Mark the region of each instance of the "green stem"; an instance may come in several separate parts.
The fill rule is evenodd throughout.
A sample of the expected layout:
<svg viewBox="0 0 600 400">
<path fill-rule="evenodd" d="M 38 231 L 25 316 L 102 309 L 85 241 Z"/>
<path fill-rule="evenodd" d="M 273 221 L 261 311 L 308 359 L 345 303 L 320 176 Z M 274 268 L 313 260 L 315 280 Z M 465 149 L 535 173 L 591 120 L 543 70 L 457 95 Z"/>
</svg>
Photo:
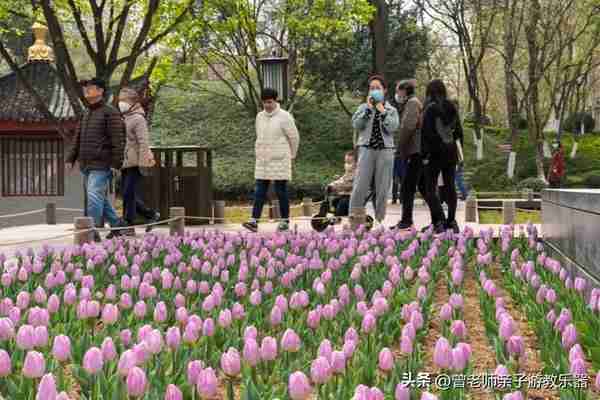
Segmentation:
<svg viewBox="0 0 600 400">
<path fill-rule="evenodd" d="M 234 394 L 233 381 L 230 379 L 228 379 L 227 392 L 228 400 L 235 400 Z"/>
</svg>

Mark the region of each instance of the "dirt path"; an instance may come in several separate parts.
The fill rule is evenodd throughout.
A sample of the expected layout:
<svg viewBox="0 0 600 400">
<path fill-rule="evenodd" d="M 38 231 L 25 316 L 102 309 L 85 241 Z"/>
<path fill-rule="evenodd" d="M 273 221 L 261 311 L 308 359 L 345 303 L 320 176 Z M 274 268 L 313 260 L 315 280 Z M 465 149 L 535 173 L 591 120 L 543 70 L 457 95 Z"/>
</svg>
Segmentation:
<svg viewBox="0 0 600 400">
<path fill-rule="evenodd" d="M 539 347 L 537 341 L 537 335 L 527 322 L 527 318 L 521 311 L 518 305 L 514 304 L 512 297 L 508 295 L 503 286 L 499 266 L 493 265 L 490 269 L 490 278 L 494 280 L 499 294 L 505 299 L 505 307 L 518 326 L 518 331 L 524 339 L 526 347 L 526 359 L 523 371 L 526 375 L 530 376 L 543 373 L 544 364 L 541 359 Z M 529 398 L 535 398 L 541 400 L 558 400 L 559 396 L 556 390 L 544 389 L 533 389 L 528 391 Z"/>
<path fill-rule="evenodd" d="M 471 363 L 472 367 L 472 374 L 476 376 L 481 376 L 487 373 L 492 373 L 495 369 L 497 365 L 494 351 L 490 345 L 485 331 L 485 327 L 481 319 L 482 315 L 479 300 L 479 287 L 475 277 L 474 268 L 469 265 L 465 268 L 464 291 L 463 295 L 465 304 L 464 309 L 464 319 L 468 332 L 468 337 L 466 342 L 470 344 L 472 349 Z M 471 395 L 473 399 L 482 400 L 494 400 L 495 396 L 489 388 L 472 387 L 467 390 Z"/>
</svg>

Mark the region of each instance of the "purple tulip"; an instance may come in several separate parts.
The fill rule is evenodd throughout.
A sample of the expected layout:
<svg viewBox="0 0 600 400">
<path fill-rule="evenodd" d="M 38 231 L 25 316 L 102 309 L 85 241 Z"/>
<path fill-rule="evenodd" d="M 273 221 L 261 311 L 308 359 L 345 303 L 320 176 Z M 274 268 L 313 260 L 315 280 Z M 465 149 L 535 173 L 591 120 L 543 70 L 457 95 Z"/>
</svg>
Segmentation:
<svg viewBox="0 0 600 400">
<path fill-rule="evenodd" d="M 35 346 L 35 330 L 33 326 L 29 325 L 22 325 L 19 329 L 17 333 L 16 340 L 17 347 L 23 350 L 32 350 Z"/>
<path fill-rule="evenodd" d="M 127 391 L 128 395 L 134 397 L 142 397 L 146 391 L 147 381 L 146 374 L 141 368 L 137 367 L 133 367 L 129 372 L 126 379 Z"/>
<path fill-rule="evenodd" d="M 104 361 L 111 361 L 115 359 L 118 355 L 115 345 L 111 337 L 106 337 L 103 341 L 101 346 L 102 356 Z"/>
<path fill-rule="evenodd" d="M 466 337 L 467 331 L 464 321 L 460 320 L 456 320 L 452 322 L 450 329 L 451 333 L 457 338 L 462 339 Z"/>
<path fill-rule="evenodd" d="M 523 395 L 521 391 L 514 391 L 516 392 L 509 393 L 504 395 L 502 399 L 503 400 L 522 400 L 524 399 Z"/>
<path fill-rule="evenodd" d="M 429 392 L 423 392 L 420 400 L 438 400 L 438 397 L 433 394 Z"/>
<path fill-rule="evenodd" d="M 221 360 L 221 367 L 226 375 L 231 377 L 235 377 L 239 375 L 241 370 L 241 363 L 240 356 L 238 352 L 234 347 L 230 347 L 227 352 L 222 355 Z"/>
<path fill-rule="evenodd" d="M 340 374 L 344 372 L 346 364 L 346 356 L 344 352 L 342 351 L 333 351 L 331 357 L 331 365 L 332 373 L 335 374 Z"/>
<path fill-rule="evenodd" d="M 452 358 L 451 363 L 452 370 L 456 372 L 462 372 L 466 367 L 468 363 L 468 359 L 465 355 L 465 353 L 462 348 L 457 347 L 452 350 L 452 355 L 451 353 Z"/>
<path fill-rule="evenodd" d="M 183 394 L 181 390 L 175 385 L 170 383 L 167 387 L 165 395 L 164 400 L 183 400 Z"/>
<path fill-rule="evenodd" d="M 137 356 L 133 350 L 127 350 L 121 354 L 118 364 L 118 371 L 121 376 L 126 377 L 129 373 L 131 369 L 137 365 Z"/>
<path fill-rule="evenodd" d="M 501 364 L 497 366 L 494 372 L 494 375 L 499 376 L 509 376 L 510 374 L 510 373 L 507 367 Z"/>
<path fill-rule="evenodd" d="M 507 340 L 515 333 L 516 327 L 515 329 L 515 324 L 513 320 L 510 316 L 506 316 L 500 320 L 499 333 L 500 338 L 506 341 Z"/>
<path fill-rule="evenodd" d="M 583 359 L 575 359 L 570 364 L 569 370 L 572 375 L 577 376 L 587 376 L 587 368 Z"/>
<path fill-rule="evenodd" d="M 574 325 L 572 324 L 568 324 L 563 331 L 562 336 L 562 345 L 565 350 L 569 350 L 577 341 L 577 331 Z"/>
<path fill-rule="evenodd" d="M 311 397 L 312 389 L 308 377 L 303 373 L 299 371 L 296 371 L 289 376 L 288 387 L 288 391 L 290 396 L 292 400 L 307 400 Z"/>
<path fill-rule="evenodd" d="M 204 322 L 202 328 L 202 332 L 203 336 L 212 337 L 215 333 L 215 327 L 214 320 L 211 318 L 207 318 Z"/>
<path fill-rule="evenodd" d="M 412 354 L 413 350 L 413 343 L 412 339 L 408 336 L 406 335 L 401 336 L 400 351 L 405 355 L 407 355 Z"/>
<path fill-rule="evenodd" d="M 180 329 L 177 327 L 171 327 L 167 329 L 166 338 L 166 342 L 167 346 L 173 350 L 177 350 L 179 347 L 181 343 L 181 336 Z"/>
<path fill-rule="evenodd" d="M 462 309 L 464 306 L 464 300 L 462 296 L 462 295 L 454 293 L 455 294 L 450 295 L 449 302 L 453 309 L 457 310 L 458 309 Z"/>
<path fill-rule="evenodd" d="M 13 322 L 8 318 L 0 318 L 0 341 L 7 341 L 13 339 L 15 335 L 15 331 Z"/>
<path fill-rule="evenodd" d="M 103 309 L 102 314 L 102 320 L 105 325 L 112 325 L 116 323 L 118 321 L 119 317 L 119 311 L 117 306 L 112 304 L 106 304 Z"/>
<path fill-rule="evenodd" d="M 35 347 L 40 348 L 46 347 L 48 345 L 49 337 L 48 331 L 46 327 L 44 326 L 39 326 L 35 328 L 34 332 L 34 341 Z"/>
<path fill-rule="evenodd" d="M 524 355 L 525 347 L 524 341 L 522 337 L 520 336 L 512 336 L 507 340 L 506 344 L 509 354 L 518 358 L 522 357 Z"/>
<path fill-rule="evenodd" d="M 370 313 L 367 313 L 363 318 L 361 326 L 361 331 L 364 333 L 368 334 L 372 332 L 375 329 L 377 321 L 374 315 Z"/>
</svg>

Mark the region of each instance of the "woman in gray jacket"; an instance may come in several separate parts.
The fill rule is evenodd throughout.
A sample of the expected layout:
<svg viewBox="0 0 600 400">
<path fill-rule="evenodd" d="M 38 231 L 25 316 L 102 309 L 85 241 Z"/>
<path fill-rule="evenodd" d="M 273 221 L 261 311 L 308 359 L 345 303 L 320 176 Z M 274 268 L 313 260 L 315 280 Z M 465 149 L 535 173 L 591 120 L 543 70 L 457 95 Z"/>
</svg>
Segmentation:
<svg viewBox="0 0 600 400">
<path fill-rule="evenodd" d="M 392 180 L 394 157 L 394 131 L 399 127 L 399 118 L 397 110 L 389 103 L 385 99 L 387 87 L 383 77 L 376 75 L 369 78 L 369 94 L 366 102 L 359 107 L 352 118 L 353 128 L 359 132 L 356 144 L 358 151 L 358 161 L 355 181 L 350 201 L 350 214 L 354 214 L 353 210 L 363 209 L 373 180 L 376 192 L 375 216 L 378 223 L 382 223 L 385 218 L 387 199 Z"/>
<path fill-rule="evenodd" d="M 144 110 L 140 102 L 138 94 L 134 89 L 125 87 L 120 90 L 118 106 L 123 116 L 126 128 L 126 141 L 124 162 L 122 170 L 122 177 L 123 215 L 127 225 L 131 226 L 135 224 L 136 215 L 140 214 L 149 222 L 157 222 L 160 215 L 155 211 L 147 208 L 137 194 L 139 184 L 142 178 L 140 168 L 154 167 L 155 161 L 149 146 L 150 141 L 147 123 Z M 150 226 L 145 230 L 150 232 Z"/>
</svg>

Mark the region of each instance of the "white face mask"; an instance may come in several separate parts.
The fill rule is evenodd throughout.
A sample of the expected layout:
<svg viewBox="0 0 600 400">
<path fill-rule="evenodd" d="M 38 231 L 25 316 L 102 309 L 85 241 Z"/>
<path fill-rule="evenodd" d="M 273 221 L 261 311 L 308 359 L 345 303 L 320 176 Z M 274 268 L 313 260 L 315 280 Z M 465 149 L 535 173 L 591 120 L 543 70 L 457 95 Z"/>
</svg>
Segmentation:
<svg viewBox="0 0 600 400">
<path fill-rule="evenodd" d="M 119 101 L 118 105 L 119 109 L 122 113 L 124 113 L 130 110 L 131 106 L 129 103 L 123 101 Z"/>
</svg>

